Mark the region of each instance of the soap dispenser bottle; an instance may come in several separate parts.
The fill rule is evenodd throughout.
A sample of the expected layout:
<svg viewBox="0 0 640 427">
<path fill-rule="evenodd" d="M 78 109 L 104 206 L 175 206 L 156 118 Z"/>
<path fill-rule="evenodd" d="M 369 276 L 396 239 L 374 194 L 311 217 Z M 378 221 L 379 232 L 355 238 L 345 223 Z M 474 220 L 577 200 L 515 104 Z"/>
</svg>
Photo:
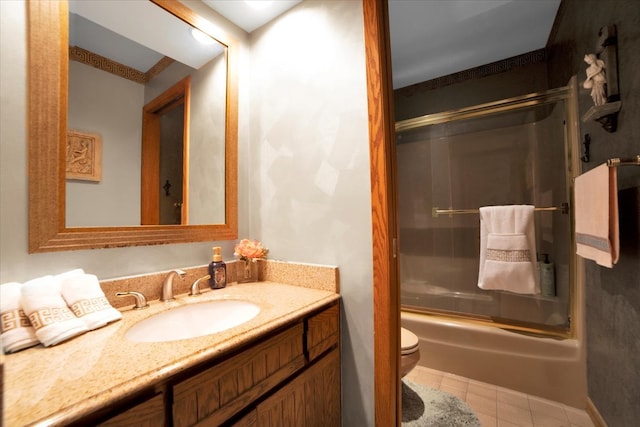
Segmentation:
<svg viewBox="0 0 640 427">
<path fill-rule="evenodd" d="M 208 265 L 208 270 L 210 278 L 209 281 L 209 285 L 211 289 L 218 289 L 225 288 L 227 283 L 226 274 L 226 265 L 222 259 L 221 251 L 221 247 L 212 247 L 213 251 L 212 262 Z"/>
<path fill-rule="evenodd" d="M 540 265 L 540 278 L 541 292 L 543 296 L 556 296 L 555 279 L 554 264 L 550 262 L 548 254 L 543 254 L 544 260 Z"/>
</svg>

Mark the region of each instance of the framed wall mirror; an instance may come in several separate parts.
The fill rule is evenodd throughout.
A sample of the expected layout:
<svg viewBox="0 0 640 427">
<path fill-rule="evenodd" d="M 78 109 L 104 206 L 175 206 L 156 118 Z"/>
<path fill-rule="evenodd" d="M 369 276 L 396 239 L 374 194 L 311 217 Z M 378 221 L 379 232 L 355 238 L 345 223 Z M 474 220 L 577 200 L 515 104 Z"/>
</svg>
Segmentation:
<svg viewBox="0 0 640 427">
<path fill-rule="evenodd" d="M 139 7 L 144 20 L 132 18 L 136 11 L 126 11 L 124 17 L 113 7 L 103 10 L 93 10 L 82 5 L 101 2 L 28 2 L 29 195 L 29 252 L 36 252 L 236 239 L 237 235 L 237 73 L 235 40 L 211 22 L 176 0 L 151 0 L 147 2 L 124 2 Z M 68 173 L 69 168 L 93 168 L 92 143 L 96 134 L 102 149 L 99 179 L 82 179 Z M 187 48 L 180 44 L 183 38 L 198 47 L 197 37 L 205 41 L 201 48 Z M 120 43 L 138 45 L 136 52 Z M 67 136 L 74 135 L 72 147 Z M 135 24 L 127 27 L 127 19 Z M 162 29 L 156 35 L 154 27 Z"/>
</svg>

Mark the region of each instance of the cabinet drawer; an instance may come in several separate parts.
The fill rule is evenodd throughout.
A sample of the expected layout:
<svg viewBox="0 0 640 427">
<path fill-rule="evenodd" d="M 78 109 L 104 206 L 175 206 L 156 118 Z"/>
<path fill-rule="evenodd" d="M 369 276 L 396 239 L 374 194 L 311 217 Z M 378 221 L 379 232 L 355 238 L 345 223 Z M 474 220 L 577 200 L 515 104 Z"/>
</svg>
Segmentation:
<svg viewBox="0 0 640 427">
<path fill-rule="evenodd" d="M 340 319 L 339 304 L 337 304 L 311 317 L 307 321 L 306 345 L 309 361 L 313 361 L 320 355 L 327 350 L 337 345 L 339 341 L 340 331 Z"/>
<path fill-rule="evenodd" d="M 174 386 L 173 418 L 175 427 L 181 427 L 195 425 L 219 425 L 295 372 L 302 368 L 305 363 L 303 347 L 303 324 L 299 323 L 294 326 L 230 359 L 223 362 Z"/>
</svg>

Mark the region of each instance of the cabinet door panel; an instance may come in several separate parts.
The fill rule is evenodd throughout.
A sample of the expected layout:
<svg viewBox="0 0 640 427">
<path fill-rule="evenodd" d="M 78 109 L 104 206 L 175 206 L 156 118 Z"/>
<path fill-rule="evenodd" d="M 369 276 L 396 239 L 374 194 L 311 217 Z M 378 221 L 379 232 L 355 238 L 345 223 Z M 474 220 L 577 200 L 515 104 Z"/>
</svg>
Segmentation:
<svg viewBox="0 0 640 427">
<path fill-rule="evenodd" d="M 292 327 L 257 345 L 221 363 L 174 386 L 174 403 L 173 408 L 174 426 L 181 427 L 196 425 L 219 425 L 234 415 L 304 366 L 305 361 L 303 347 L 303 323 L 298 323 Z"/>
<path fill-rule="evenodd" d="M 336 348 L 288 384 L 258 405 L 257 410 L 257 427 L 278 427 L 282 426 L 305 427 L 327 427 L 340 426 L 340 365 L 339 350 Z"/>
</svg>

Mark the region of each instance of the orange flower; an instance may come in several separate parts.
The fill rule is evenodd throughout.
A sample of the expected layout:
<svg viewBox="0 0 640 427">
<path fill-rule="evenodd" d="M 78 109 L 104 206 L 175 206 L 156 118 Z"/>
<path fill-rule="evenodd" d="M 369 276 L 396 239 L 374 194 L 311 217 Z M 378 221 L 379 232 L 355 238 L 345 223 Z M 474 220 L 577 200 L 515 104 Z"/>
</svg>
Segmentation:
<svg viewBox="0 0 640 427">
<path fill-rule="evenodd" d="M 263 247 L 262 243 L 260 241 L 247 239 L 242 239 L 239 243 L 235 245 L 234 250 L 234 255 L 240 257 L 240 259 L 244 259 L 253 260 L 266 257 L 268 253 L 268 249 Z"/>
</svg>

